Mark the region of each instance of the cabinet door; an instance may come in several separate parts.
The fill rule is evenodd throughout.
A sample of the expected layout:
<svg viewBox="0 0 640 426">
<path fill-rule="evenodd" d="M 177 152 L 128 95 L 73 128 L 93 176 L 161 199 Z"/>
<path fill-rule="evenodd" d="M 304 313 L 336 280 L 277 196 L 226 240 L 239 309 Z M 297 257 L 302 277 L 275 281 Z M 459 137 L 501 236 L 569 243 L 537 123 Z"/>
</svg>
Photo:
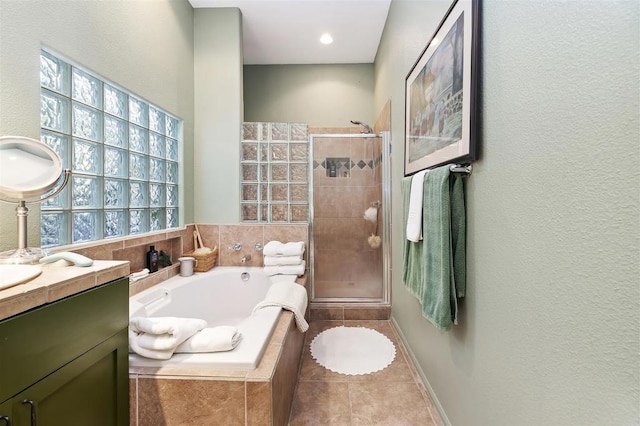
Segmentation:
<svg viewBox="0 0 640 426">
<path fill-rule="evenodd" d="M 0 401 L 5 401 L 96 346 L 128 327 L 128 279 L 121 279 L 40 307 L 0 322 Z"/>
<path fill-rule="evenodd" d="M 12 424 L 11 421 L 11 401 L 8 401 L 0 405 L 0 426 L 9 426 Z"/>
<path fill-rule="evenodd" d="M 12 398 L 13 404 L 12 426 L 31 425 L 35 417 L 38 426 L 103 426 L 126 425 L 128 421 L 128 384 L 127 363 L 128 359 L 127 332 L 124 330 L 51 374 Z"/>
</svg>

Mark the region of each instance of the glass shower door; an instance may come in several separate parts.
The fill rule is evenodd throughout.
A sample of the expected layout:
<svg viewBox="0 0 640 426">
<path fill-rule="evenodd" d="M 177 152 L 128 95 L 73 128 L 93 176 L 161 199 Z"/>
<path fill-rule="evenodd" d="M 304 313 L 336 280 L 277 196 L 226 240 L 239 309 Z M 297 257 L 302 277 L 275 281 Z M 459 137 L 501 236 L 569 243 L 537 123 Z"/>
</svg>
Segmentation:
<svg viewBox="0 0 640 426">
<path fill-rule="evenodd" d="M 317 302 L 330 301 L 385 302 L 388 298 L 385 288 L 385 255 L 387 248 L 384 237 L 385 223 L 383 204 L 383 137 L 373 134 L 330 134 L 309 136 L 312 155 L 311 173 L 312 203 L 311 209 L 312 283 L 311 300 Z"/>
</svg>

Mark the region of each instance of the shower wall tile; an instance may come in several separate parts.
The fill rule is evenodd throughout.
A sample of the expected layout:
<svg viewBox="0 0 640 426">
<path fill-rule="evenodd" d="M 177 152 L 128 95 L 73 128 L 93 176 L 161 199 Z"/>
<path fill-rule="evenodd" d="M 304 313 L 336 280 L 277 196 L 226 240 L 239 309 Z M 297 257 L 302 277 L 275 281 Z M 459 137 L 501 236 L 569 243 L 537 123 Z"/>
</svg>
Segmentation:
<svg viewBox="0 0 640 426">
<path fill-rule="evenodd" d="M 316 218 L 314 222 L 314 248 L 322 250 L 336 250 L 357 251 L 364 250 L 367 243 L 366 224 L 362 218 Z"/>
<path fill-rule="evenodd" d="M 381 280 L 373 281 L 344 280 L 336 281 L 325 281 L 316 279 L 314 282 L 315 297 L 324 298 L 355 298 L 378 299 L 382 299 L 382 291 Z"/>
<path fill-rule="evenodd" d="M 384 106 L 376 119 L 374 126 L 374 131 L 378 132 L 391 130 L 391 100 L 389 100 Z"/>
<path fill-rule="evenodd" d="M 314 281 L 345 281 L 346 275 L 350 268 L 352 261 L 349 257 L 352 253 L 343 251 L 331 250 L 320 250 L 316 247 L 314 254 Z"/>
</svg>

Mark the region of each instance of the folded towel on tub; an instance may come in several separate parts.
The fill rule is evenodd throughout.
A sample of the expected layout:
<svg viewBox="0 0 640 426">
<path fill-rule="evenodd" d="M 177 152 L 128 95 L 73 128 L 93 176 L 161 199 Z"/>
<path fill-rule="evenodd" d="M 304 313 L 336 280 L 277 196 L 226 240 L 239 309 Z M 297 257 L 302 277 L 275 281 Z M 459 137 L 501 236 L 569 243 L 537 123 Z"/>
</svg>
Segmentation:
<svg viewBox="0 0 640 426">
<path fill-rule="evenodd" d="M 169 359 L 179 345 L 199 331 L 205 328 L 207 324 L 206 320 L 191 318 L 167 317 L 135 317 L 130 319 L 129 334 L 129 345 L 132 351 L 146 357 L 156 359 Z"/>
<path fill-rule="evenodd" d="M 182 343 L 176 348 L 175 353 L 201 353 L 227 351 L 234 349 L 240 342 L 242 335 L 235 326 L 218 326 L 216 327 L 204 328 Z"/>
<path fill-rule="evenodd" d="M 295 256 L 264 256 L 264 266 L 278 266 L 293 265 L 297 265 L 301 264 L 302 260 L 302 256 L 297 255 Z"/>
<path fill-rule="evenodd" d="M 304 333 L 308 328 L 308 324 L 304 317 L 308 302 L 306 289 L 301 285 L 294 282 L 281 281 L 272 284 L 268 290 L 264 300 L 255 306 L 253 312 L 265 307 L 272 306 L 277 306 L 292 312 L 296 321 L 297 328 Z"/>
<path fill-rule="evenodd" d="M 305 249 L 305 245 L 303 241 L 297 242 L 290 242 L 284 243 L 277 241 L 271 241 L 264 245 L 263 252 L 263 256 L 302 256 Z"/>
<path fill-rule="evenodd" d="M 300 264 L 296 265 L 265 266 L 263 269 L 266 276 L 271 276 L 280 274 L 287 275 L 296 275 L 300 276 L 304 275 L 305 271 L 305 261 L 303 260 Z"/>
</svg>

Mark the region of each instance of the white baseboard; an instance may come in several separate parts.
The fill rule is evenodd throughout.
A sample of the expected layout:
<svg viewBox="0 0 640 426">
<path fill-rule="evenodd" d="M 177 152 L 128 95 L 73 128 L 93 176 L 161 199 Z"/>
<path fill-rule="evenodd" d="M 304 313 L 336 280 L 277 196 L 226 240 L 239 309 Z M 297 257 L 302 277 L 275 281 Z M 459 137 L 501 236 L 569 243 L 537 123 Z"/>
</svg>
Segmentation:
<svg viewBox="0 0 640 426">
<path fill-rule="evenodd" d="M 451 423 L 448 418 L 433 389 L 411 349 L 405 337 L 393 316 L 391 316 L 391 323 L 402 342 L 405 349 L 410 358 L 413 365 L 420 378 L 425 389 L 440 417 L 444 426 L 451 426 Z"/>
</svg>

